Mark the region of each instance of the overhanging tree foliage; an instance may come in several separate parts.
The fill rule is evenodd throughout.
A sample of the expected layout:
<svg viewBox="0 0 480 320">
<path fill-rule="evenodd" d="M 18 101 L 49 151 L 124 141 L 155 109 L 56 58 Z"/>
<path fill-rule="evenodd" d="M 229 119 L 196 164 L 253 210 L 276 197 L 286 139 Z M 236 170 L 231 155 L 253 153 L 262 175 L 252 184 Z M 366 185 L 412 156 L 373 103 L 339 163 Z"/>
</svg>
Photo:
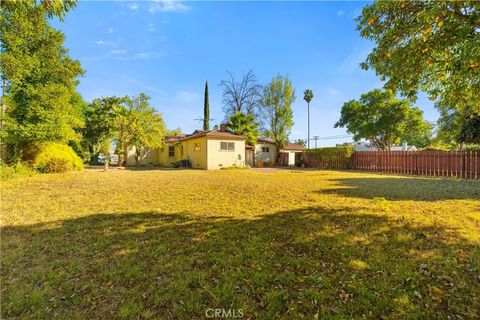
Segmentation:
<svg viewBox="0 0 480 320">
<path fill-rule="evenodd" d="M 393 92 L 376 89 L 363 95 L 359 100 L 350 100 L 342 106 L 340 119 L 335 123 L 335 127 L 346 127 L 348 132 L 354 135 L 354 140 L 366 139 L 370 141 L 380 150 L 389 150 L 391 146 L 404 140 L 411 144 L 413 140 L 421 141 L 421 137 L 427 137 L 431 136 L 431 126 L 423 120 L 423 112 L 415 107 L 411 107 L 409 101 L 404 99 L 397 99 Z"/>
<path fill-rule="evenodd" d="M 19 1 L 15 2 L 1 1 L 0 32 L 1 48 L 0 63 L 3 82 L 6 86 L 6 94 L 2 102 L 5 103 L 5 114 L 3 118 L 2 139 L 9 147 L 11 157 L 15 160 L 19 160 L 24 149 L 31 144 L 46 141 L 66 142 L 80 139 L 74 128 L 82 127 L 83 121 L 72 98 L 76 94 L 75 89 L 78 83 L 77 77 L 84 73 L 78 61 L 72 60 L 63 46 L 64 36 L 61 32 L 52 28 L 48 23 L 45 15 L 61 15 L 75 3 L 69 1 L 63 9 L 50 1 L 43 1 L 40 6 L 33 1 Z"/>
<path fill-rule="evenodd" d="M 278 149 L 281 149 L 287 141 L 292 127 L 294 123 L 293 118 L 293 112 L 291 106 L 295 100 L 295 91 L 292 86 L 291 82 L 287 76 L 277 75 L 279 76 L 274 77 L 270 83 L 265 86 L 262 101 L 262 115 L 265 120 L 267 127 L 264 133 L 266 137 L 268 137 L 272 139 L 278 147 Z"/>
<path fill-rule="evenodd" d="M 412 99 L 416 98 L 418 91 L 422 90 L 431 96 L 431 100 L 438 100 L 459 110 L 466 107 L 473 108 L 473 112 L 480 113 L 480 1 L 395 1 L 381 0 L 365 6 L 357 20 L 362 37 L 374 41 L 376 46 L 362 65 L 365 69 L 372 68 L 387 81 L 386 88 L 395 90 Z"/>
<path fill-rule="evenodd" d="M 67 12 L 75 7 L 79 0 L 39 0 L 41 1 L 33 0 L 23 0 L 21 1 L 0 1 L 0 9 L 3 11 L 11 11 L 15 10 L 16 5 L 20 2 L 31 7 L 37 7 L 41 6 L 44 11 L 49 18 L 57 17 L 62 21 Z"/>
</svg>

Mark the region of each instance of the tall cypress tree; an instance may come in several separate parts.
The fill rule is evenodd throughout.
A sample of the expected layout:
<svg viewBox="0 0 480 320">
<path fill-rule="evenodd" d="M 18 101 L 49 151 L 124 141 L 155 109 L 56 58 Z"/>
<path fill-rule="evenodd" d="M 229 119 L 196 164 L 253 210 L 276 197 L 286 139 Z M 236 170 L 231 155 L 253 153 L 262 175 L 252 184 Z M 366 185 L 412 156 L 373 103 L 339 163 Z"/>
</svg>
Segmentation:
<svg viewBox="0 0 480 320">
<path fill-rule="evenodd" d="M 210 118 L 209 109 L 209 105 L 208 86 L 208 81 L 206 81 L 205 87 L 204 106 L 203 128 L 204 131 L 209 131 L 210 129 L 209 122 Z"/>
</svg>

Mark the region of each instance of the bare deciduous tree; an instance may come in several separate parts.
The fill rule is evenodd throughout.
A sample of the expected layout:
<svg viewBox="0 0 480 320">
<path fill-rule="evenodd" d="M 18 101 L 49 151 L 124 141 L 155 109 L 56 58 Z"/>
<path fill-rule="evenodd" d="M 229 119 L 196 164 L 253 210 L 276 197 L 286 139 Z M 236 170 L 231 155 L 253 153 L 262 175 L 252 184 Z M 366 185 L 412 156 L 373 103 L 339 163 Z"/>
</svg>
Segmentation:
<svg viewBox="0 0 480 320">
<path fill-rule="evenodd" d="M 227 117 L 236 113 L 239 112 L 246 114 L 258 115 L 259 111 L 263 88 L 257 81 L 255 74 L 251 71 L 250 71 L 243 75 L 241 81 L 237 82 L 233 74 L 227 71 L 229 78 L 228 80 L 223 80 L 219 83 L 223 90 L 223 97 L 224 111 Z"/>
</svg>

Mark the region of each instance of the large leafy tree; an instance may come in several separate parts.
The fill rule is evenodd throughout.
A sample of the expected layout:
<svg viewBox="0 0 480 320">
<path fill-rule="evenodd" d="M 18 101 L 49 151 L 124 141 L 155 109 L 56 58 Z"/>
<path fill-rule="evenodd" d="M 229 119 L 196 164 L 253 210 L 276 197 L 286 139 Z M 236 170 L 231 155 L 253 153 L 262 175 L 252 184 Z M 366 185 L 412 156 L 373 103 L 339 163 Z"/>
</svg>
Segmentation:
<svg viewBox="0 0 480 320">
<path fill-rule="evenodd" d="M 126 96 L 118 99 L 115 105 L 115 114 L 116 132 L 115 137 L 116 145 L 115 152 L 119 157 L 117 165 L 122 166 L 126 160 L 127 155 L 129 146 L 127 142 L 131 139 L 134 132 L 131 131 L 131 123 L 133 115 L 129 97 Z"/>
<path fill-rule="evenodd" d="M 450 106 L 438 102 L 435 106 L 440 113 L 440 116 L 437 122 L 437 135 L 436 139 L 438 143 L 449 146 L 457 147 L 461 144 L 477 144 L 480 139 L 480 126 L 478 122 L 480 115 L 474 112 L 469 108 L 459 110 Z"/>
<path fill-rule="evenodd" d="M 258 123 L 256 122 L 255 117 L 251 114 L 246 114 L 239 112 L 235 114 L 229 116 L 229 120 L 228 125 L 231 131 L 237 134 L 243 135 L 247 137 L 246 142 L 251 145 L 256 144 L 259 133 L 258 127 L 259 127 Z"/>
<path fill-rule="evenodd" d="M 291 106 L 295 100 L 295 91 L 292 86 L 291 82 L 287 76 L 278 75 L 272 79 L 270 83 L 265 86 L 262 101 L 262 114 L 267 127 L 264 133 L 267 137 L 271 138 L 279 148 L 282 148 L 287 141 L 292 127 L 294 123 L 293 118 L 293 111 Z"/>
<path fill-rule="evenodd" d="M 410 125 L 413 121 L 414 128 L 408 128 L 401 137 L 401 141 L 406 141 L 409 145 L 414 145 L 419 148 L 424 148 L 430 145 L 434 141 L 433 134 L 433 129 L 434 125 L 427 121 L 419 121 L 416 124 L 416 120 L 410 120 L 406 122 Z M 418 112 L 418 108 L 413 114 L 409 114 L 416 119 L 423 119 L 423 112 Z"/>
<path fill-rule="evenodd" d="M 152 149 L 162 146 L 167 130 L 162 115 L 158 113 L 155 109 L 151 107 L 149 102 L 150 98 L 146 94 L 142 93 L 136 97 L 132 98 L 128 103 L 131 112 L 128 130 L 130 133 L 130 137 L 126 143 L 129 148 L 133 147 L 136 150 L 135 159 L 137 163 L 141 160 L 145 153 Z"/>
<path fill-rule="evenodd" d="M 461 126 L 458 138 L 459 142 L 471 144 L 480 144 L 480 114 L 472 113 L 465 116 Z"/>
<path fill-rule="evenodd" d="M 450 107 L 442 103 L 436 103 L 435 108 L 439 111 L 440 115 L 437 121 L 436 143 L 453 147 L 458 144 L 458 136 L 459 138 L 462 122 L 465 118 L 461 116 L 459 112 L 456 108 Z"/>
<path fill-rule="evenodd" d="M 58 5 L 50 1 L 44 1 L 38 4 L 34 1 L 19 1 L 13 2 L 1 1 L 2 14 L 0 16 L 0 34 L 1 46 L 0 63 L 3 83 L 5 92 L 2 101 L 2 109 L 5 113 L 2 118 L 2 139 L 9 147 L 10 154 L 15 161 L 21 157 L 22 150 L 33 143 L 44 141 L 54 141 L 66 143 L 70 140 L 79 140 L 75 128 L 81 127 L 83 122 L 72 98 L 75 94 L 75 89 L 78 83 L 77 77 L 84 73 L 78 61 L 72 60 L 63 46 L 64 36 L 61 32 L 52 28 L 47 21 L 46 15 L 62 15 Z"/>
<path fill-rule="evenodd" d="M 86 108 L 85 113 L 86 124 L 82 133 L 83 135 L 84 143 L 90 152 L 92 162 L 95 162 L 100 153 L 106 157 L 105 162 L 106 169 L 108 169 L 108 165 L 111 145 L 113 140 L 119 135 L 120 122 L 127 109 L 125 105 L 125 98 L 113 96 L 99 99 L 94 99 L 90 105 Z"/>
<path fill-rule="evenodd" d="M 391 146 L 404 140 L 410 143 L 422 137 L 431 135 L 431 126 L 423 120 L 423 112 L 415 107 L 411 107 L 409 101 L 404 99 L 397 99 L 393 92 L 376 89 L 372 91 L 362 95 L 359 100 L 350 100 L 342 106 L 340 119 L 336 122 L 335 127 L 346 127 L 348 132 L 354 135 L 354 140 L 366 139 L 372 142 L 378 149 L 385 150 L 389 150 Z"/>
<path fill-rule="evenodd" d="M 361 16 L 357 17 L 358 28 L 364 38 L 374 41 L 376 45 L 362 66 L 364 69 L 372 68 L 386 80 L 386 88 L 400 91 L 404 95 L 412 99 L 416 98 L 418 91 L 422 90 L 430 95 L 431 99 L 440 101 L 457 109 L 469 107 L 480 114 L 480 52 L 480 1 L 396 1 L 380 0 L 364 7 Z"/>
</svg>

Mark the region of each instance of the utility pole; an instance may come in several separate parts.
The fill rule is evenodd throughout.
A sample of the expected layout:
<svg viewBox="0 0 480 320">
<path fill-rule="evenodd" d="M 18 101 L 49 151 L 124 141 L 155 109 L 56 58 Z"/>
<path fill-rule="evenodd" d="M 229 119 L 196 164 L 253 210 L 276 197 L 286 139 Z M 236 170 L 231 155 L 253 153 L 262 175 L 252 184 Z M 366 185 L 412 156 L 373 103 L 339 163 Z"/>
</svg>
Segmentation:
<svg viewBox="0 0 480 320">
<path fill-rule="evenodd" d="M 317 148 L 317 141 L 319 138 L 319 136 L 314 136 L 313 139 L 315 142 L 315 148 Z"/>
</svg>

